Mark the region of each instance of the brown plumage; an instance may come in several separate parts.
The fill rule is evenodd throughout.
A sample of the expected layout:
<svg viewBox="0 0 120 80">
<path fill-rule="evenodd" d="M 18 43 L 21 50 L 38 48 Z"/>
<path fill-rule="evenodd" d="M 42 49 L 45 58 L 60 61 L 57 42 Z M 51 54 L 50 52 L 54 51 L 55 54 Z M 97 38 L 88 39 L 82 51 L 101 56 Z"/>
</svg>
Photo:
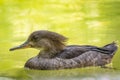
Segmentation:
<svg viewBox="0 0 120 80">
<path fill-rule="evenodd" d="M 39 49 L 43 48 L 42 49 L 37 56 L 31 58 L 25 63 L 25 67 L 32 69 L 43 69 L 43 70 L 47 69 L 51 70 L 52 69 L 60 69 L 77 68 L 91 66 L 104 66 L 109 63 L 111 62 L 113 56 L 117 49 L 116 43 L 114 42 L 106 45 L 100 48 L 100 47 L 93 46 L 87 45 L 74 45 L 66 46 L 65 43 L 67 39 L 67 38 L 57 33 L 45 30 L 39 30 L 41 31 L 36 31 L 32 33 L 29 37 L 26 42 L 21 45 L 10 49 L 10 51 L 23 48 L 29 47 Z"/>
</svg>

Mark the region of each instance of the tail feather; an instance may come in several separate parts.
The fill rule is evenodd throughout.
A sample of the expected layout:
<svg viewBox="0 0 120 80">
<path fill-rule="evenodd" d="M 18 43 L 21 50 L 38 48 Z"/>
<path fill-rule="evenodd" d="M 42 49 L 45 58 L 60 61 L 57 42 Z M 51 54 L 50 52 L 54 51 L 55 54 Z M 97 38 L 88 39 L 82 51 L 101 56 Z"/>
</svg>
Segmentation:
<svg viewBox="0 0 120 80">
<path fill-rule="evenodd" d="M 118 47 L 116 42 L 113 41 L 113 42 L 104 46 L 103 45 L 103 49 L 107 50 L 112 54 L 113 54 L 117 51 Z"/>
<path fill-rule="evenodd" d="M 96 48 L 92 48 L 93 51 L 102 52 L 100 53 L 107 54 L 112 54 L 113 55 L 116 51 L 118 47 L 117 46 L 116 42 L 112 42 L 112 43 L 106 45 L 101 48 L 97 47 Z"/>
</svg>

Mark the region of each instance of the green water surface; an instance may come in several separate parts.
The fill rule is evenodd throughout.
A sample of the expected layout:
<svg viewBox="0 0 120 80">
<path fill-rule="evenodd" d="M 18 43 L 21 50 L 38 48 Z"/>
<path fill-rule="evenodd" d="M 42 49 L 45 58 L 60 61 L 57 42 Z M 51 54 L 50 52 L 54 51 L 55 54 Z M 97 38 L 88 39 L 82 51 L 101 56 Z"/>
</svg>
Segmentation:
<svg viewBox="0 0 120 80">
<path fill-rule="evenodd" d="M 80 45 L 86 44 L 98 46 L 105 46 L 103 45 L 113 42 L 111 41 L 116 41 L 119 46 L 120 36 L 120 0 L 0 0 L 0 54 L 0 80 L 120 80 L 120 52 L 118 48 L 118 50 L 112 61 L 112 63 L 108 65 L 113 67 L 117 69 L 118 70 L 109 69 L 105 69 L 97 67 L 91 67 L 78 69 L 56 70 L 31 70 L 25 69 L 23 68 L 26 61 L 33 56 L 37 55 L 39 51 L 35 49 L 29 49 L 17 50 L 13 52 L 10 52 L 9 49 L 14 46 L 16 46 L 22 43 L 26 40 L 30 33 L 36 30 L 48 30 L 56 32 L 61 34 L 69 38 L 68 43 L 67 41 L 68 45 L 71 44 L 82 44 Z"/>
</svg>

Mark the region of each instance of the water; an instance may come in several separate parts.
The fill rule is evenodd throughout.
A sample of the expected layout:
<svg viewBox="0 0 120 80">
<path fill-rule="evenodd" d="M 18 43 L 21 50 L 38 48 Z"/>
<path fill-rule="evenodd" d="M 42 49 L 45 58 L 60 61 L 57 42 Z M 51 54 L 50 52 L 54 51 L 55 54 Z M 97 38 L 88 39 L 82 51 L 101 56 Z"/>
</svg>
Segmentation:
<svg viewBox="0 0 120 80">
<path fill-rule="evenodd" d="M 119 28 L 120 22 L 120 4 L 120 0 L 66 0 L 28 0 L 1 0 L 0 3 L 0 35 L 0 80 L 120 80 L 120 71 L 118 70 L 108 69 L 104 69 L 97 67 L 84 68 L 80 69 L 55 70 L 51 71 L 35 70 L 28 70 L 23 68 L 25 62 L 31 57 L 36 55 L 39 51 L 34 49 L 25 49 L 12 52 L 9 52 L 9 48 L 18 45 L 22 43 L 26 40 L 30 33 L 36 30 L 48 30 L 56 32 L 68 37 L 69 39 L 68 44 L 87 44 L 99 46 L 102 46 L 113 41 L 117 41 L 119 46 L 120 36 L 120 26 Z M 114 68 L 120 69 L 120 55 L 120 51 L 118 50 L 112 61 L 112 64 Z M 111 67 L 111 64 L 107 65 Z"/>
</svg>

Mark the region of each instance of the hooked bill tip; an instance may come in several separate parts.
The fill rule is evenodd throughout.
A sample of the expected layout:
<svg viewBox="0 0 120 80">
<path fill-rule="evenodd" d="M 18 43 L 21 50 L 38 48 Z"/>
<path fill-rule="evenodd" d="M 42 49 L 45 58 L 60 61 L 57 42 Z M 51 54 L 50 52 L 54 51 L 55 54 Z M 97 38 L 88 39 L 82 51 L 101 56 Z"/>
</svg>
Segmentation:
<svg viewBox="0 0 120 80">
<path fill-rule="evenodd" d="M 10 49 L 9 50 L 9 51 L 13 51 L 15 49 L 12 48 Z"/>
<path fill-rule="evenodd" d="M 27 43 L 29 42 L 26 42 L 20 45 L 9 49 L 9 51 L 14 51 L 15 50 L 27 48 L 32 47 Z"/>
<path fill-rule="evenodd" d="M 21 48 L 21 46 L 17 46 L 17 47 L 10 48 L 9 51 L 11 51 L 16 50 Z"/>
</svg>

